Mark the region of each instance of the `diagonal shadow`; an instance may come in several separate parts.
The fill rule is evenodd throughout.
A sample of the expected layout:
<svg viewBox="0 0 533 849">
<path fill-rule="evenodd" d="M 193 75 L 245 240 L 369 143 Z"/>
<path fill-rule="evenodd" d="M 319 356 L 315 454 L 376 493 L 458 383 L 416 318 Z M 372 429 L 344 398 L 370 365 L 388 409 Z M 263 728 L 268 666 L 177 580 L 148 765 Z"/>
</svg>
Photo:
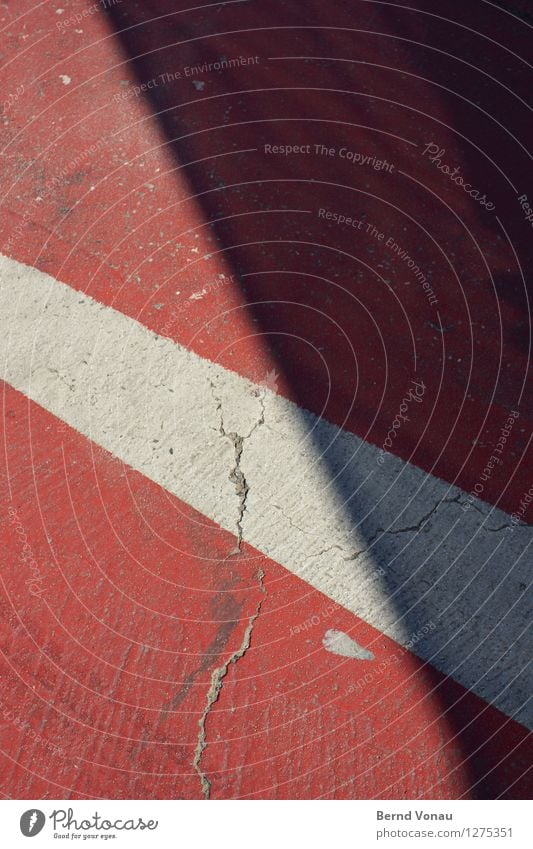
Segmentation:
<svg viewBox="0 0 533 849">
<path fill-rule="evenodd" d="M 526 538 L 521 531 L 496 544 L 495 530 L 503 521 L 489 503 L 515 509 L 506 487 L 510 472 L 495 477 L 488 501 L 466 511 L 455 483 L 469 492 L 479 480 L 479 462 L 472 454 L 472 441 L 494 441 L 510 410 L 519 407 L 529 348 L 529 306 L 516 264 L 493 216 L 442 180 L 442 173 L 423 151 L 432 142 L 460 161 L 462 172 L 504 211 L 517 210 L 504 178 L 495 174 L 489 155 L 504 142 L 504 158 L 521 156 L 503 129 L 464 104 L 478 92 L 479 82 L 470 65 L 482 65 L 481 45 L 471 36 L 476 17 L 454 0 L 447 5 L 447 17 L 464 21 L 465 29 L 454 33 L 454 45 L 463 65 L 441 53 L 450 45 L 450 24 L 433 17 L 395 14 L 392 5 L 346 0 L 334 3 L 238 2 L 187 10 L 187 3 L 152 0 L 141 5 L 115 4 L 106 9 L 145 96 L 181 164 L 219 246 L 234 271 L 251 314 L 298 406 L 322 417 L 319 425 L 304 412 L 301 416 L 353 528 L 380 569 L 381 592 L 393 602 L 397 632 L 408 638 L 429 622 L 437 623 L 419 650 L 438 668 L 452 669 L 458 681 L 477 683 L 502 709 L 514 712 L 527 695 L 520 636 L 526 617 L 526 601 L 516 590 L 524 579 Z M 507 771 L 523 750 L 525 732 L 517 728 L 519 747 L 499 764 L 492 746 L 508 718 L 487 719 L 486 707 L 426 665 L 424 673 L 439 710 L 459 739 L 473 799 L 513 795 Z M 425 385 L 423 404 L 411 403 L 409 419 L 394 438 L 394 454 L 384 453 L 382 467 L 364 444 L 354 457 L 328 422 L 339 425 L 377 447 L 384 446 L 413 379 Z M 516 27 L 507 37 L 521 39 L 519 25 L 502 19 L 501 12 L 486 10 L 485 33 Z M 494 47 L 492 73 L 510 60 Z M 511 95 L 499 91 L 495 109 L 506 107 Z M 400 457 L 423 471 L 410 478 Z M 521 233 L 515 249 L 523 257 L 526 237 Z M 232 150 L 209 167 L 202 160 Z M 518 68 L 514 81 L 519 94 L 524 88 Z M 501 351 L 512 366 L 502 372 Z M 445 489 L 424 471 L 450 483 Z M 473 551 L 481 572 L 470 569 Z M 517 434 L 516 457 L 524 446 Z M 494 99 L 494 85 L 482 95 Z"/>
</svg>

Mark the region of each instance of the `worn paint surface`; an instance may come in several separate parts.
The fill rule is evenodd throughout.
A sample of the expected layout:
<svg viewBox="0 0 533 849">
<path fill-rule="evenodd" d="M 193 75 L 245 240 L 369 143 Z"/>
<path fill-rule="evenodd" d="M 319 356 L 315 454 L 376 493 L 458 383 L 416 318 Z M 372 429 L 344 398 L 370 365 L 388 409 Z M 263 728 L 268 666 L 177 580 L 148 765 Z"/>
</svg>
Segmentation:
<svg viewBox="0 0 533 849">
<path fill-rule="evenodd" d="M 416 797 L 441 798 L 499 793 L 518 779 L 509 794 L 524 792 L 527 731 L 442 675 L 391 640 L 245 544 L 239 557 L 229 557 L 235 538 L 6 386 L 3 397 L 12 503 L 42 575 L 32 594 L 26 581 L 34 576 L 23 559 L 15 522 L 3 518 L 7 565 L 3 577 L 3 711 L 2 744 L 5 793 L 32 797 L 201 798 L 204 791 L 195 768 L 202 721 L 206 733 L 199 766 L 210 782 L 212 798 Z M 322 649 L 324 631 L 341 630 L 375 655 L 373 662 L 338 657 Z M 207 698 L 222 667 L 226 675 L 206 717 Z"/>
<path fill-rule="evenodd" d="M 529 581 L 528 554 L 533 534 L 528 526 L 514 527 L 508 515 L 479 501 L 470 503 L 464 492 L 391 457 L 383 469 L 380 453 L 375 447 L 303 411 L 285 399 L 148 331 L 144 326 L 35 270 L 6 259 L 0 262 L 0 275 L 4 281 L 0 325 L 5 380 L 117 457 L 236 535 L 228 555 L 238 554 L 243 539 L 399 643 L 431 621 L 435 627 L 415 649 L 420 656 L 526 725 L 533 726 L 528 700 L 528 646 L 523 637 L 529 626 L 529 607 L 524 588 Z M 505 664 L 508 685 L 481 672 Z M 331 485 L 331 468 L 339 487 Z"/>
<path fill-rule="evenodd" d="M 212 387 L 212 435 L 224 474 L 211 511 L 194 501 L 202 479 L 212 473 L 213 453 L 199 451 L 185 469 L 168 462 L 165 482 L 150 474 L 151 445 L 140 469 L 54 408 L 73 392 L 62 370 L 43 383 L 43 398 L 7 376 L 3 385 L 2 570 L 2 793 L 12 797 L 210 798 L 435 798 L 525 796 L 531 754 L 520 703 L 521 640 L 507 624 L 521 621 L 529 528 L 505 529 L 530 486 L 531 401 L 524 391 L 530 345 L 528 295 L 531 231 L 517 197 L 533 194 L 524 118 L 529 93 L 526 26 L 493 5 L 448 3 L 446 20 L 433 0 L 420 13 L 378 2 L 306 3 L 306 21 L 294 2 L 242 3 L 184 12 L 189 3 L 121 3 L 104 14 L 98 6 L 76 0 L 61 6 L 21 3 L 1 9 L 3 110 L 0 122 L 1 184 L 0 254 L 39 269 L 199 356 L 273 394 L 271 410 L 287 411 L 287 400 L 323 419 L 308 452 L 324 457 L 347 532 L 363 519 L 351 476 L 338 478 L 343 451 L 325 452 L 324 435 L 339 425 L 342 448 L 358 437 L 363 455 L 381 450 L 414 377 L 425 385 L 423 417 L 414 399 L 381 470 L 382 484 L 389 475 L 396 501 L 383 522 L 363 524 L 362 549 L 374 544 L 376 563 L 419 572 L 414 587 L 431 598 L 441 564 L 449 568 L 462 537 L 449 548 L 442 530 L 459 519 L 481 529 L 475 576 L 466 551 L 450 611 L 484 637 L 478 596 L 494 604 L 504 588 L 493 639 L 495 666 L 477 659 L 464 680 L 488 701 L 443 674 L 450 666 L 431 641 L 453 632 L 456 679 L 465 674 L 472 645 L 449 619 L 437 629 L 418 611 L 391 640 L 384 621 L 367 621 L 376 582 L 360 592 L 361 609 L 336 596 L 338 571 L 315 567 L 312 583 L 292 566 L 299 552 L 340 561 L 348 534 L 317 529 L 315 515 L 281 502 L 277 484 L 291 468 L 283 451 L 261 468 L 287 422 L 268 419 L 242 446 L 261 413 L 257 395 L 235 401 L 222 384 Z M 459 503 L 443 503 L 429 524 L 418 506 L 406 524 L 398 515 L 413 493 L 401 476 L 418 475 L 431 490 L 464 500 L 479 482 L 511 411 L 519 413 L 506 440 L 503 462 L 483 481 L 482 500 L 463 513 Z M 497 205 L 492 214 L 470 199 L 422 154 L 427 143 L 437 143 L 445 160 Z M 374 657 L 346 657 L 323 646 L 327 633 L 342 633 Z M 223 72 L 184 72 L 225 56 L 260 57 Z M 281 514 L 269 546 L 257 546 L 265 504 Z M 13 353 L 24 342 L 24 298 L 13 313 Z M 425 273 L 438 300 L 437 308 L 409 272 L 409 258 Z M 344 147 L 393 166 L 356 165 L 337 153 Z M 265 152 L 265 144 L 310 146 L 310 152 L 286 156 Z M 388 605 L 405 579 L 393 570 L 394 584 L 377 583 Z M 133 88 L 163 73 L 172 77 L 137 94 Z M 192 481 L 189 493 L 176 494 L 171 476 Z M 363 225 L 341 224 L 326 212 L 350 217 Z M 527 17 L 527 5 L 515 0 L 512 10 Z M 428 546 L 435 562 L 421 568 Z M 531 521 L 531 503 L 520 514 Z"/>
</svg>

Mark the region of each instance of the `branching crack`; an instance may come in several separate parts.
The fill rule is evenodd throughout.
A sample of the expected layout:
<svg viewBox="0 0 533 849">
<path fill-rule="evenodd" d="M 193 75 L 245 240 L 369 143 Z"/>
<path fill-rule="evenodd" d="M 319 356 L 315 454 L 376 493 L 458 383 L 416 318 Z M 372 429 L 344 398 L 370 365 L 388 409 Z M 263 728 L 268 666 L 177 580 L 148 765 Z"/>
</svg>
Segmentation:
<svg viewBox="0 0 533 849">
<path fill-rule="evenodd" d="M 385 532 L 392 535 L 415 531 L 420 531 L 427 521 L 439 508 L 442 504 L 453 503 L 459 503 L 460 497 L 460 493 L 452 498 L 447 498 L 439 500 L 435 506 L 425 514 L 424 514 L 416 525 L 394 530 L 389 530 Z"/>
<path fill-rule="evenodd" d="M 350 561 L 357 560 L 361 555 L 365 553 L 369 550 L 379 534 L 383 534 L 387 533 L 384 528 L 378 527 L 374 533 L 369 539 L 366 547 L 355 552 L 344 558 L 345 561 Z"/>
<path fill-rule="evenodd" d="M 347 561 L 355 560 L 370 549 L 372 545 L 379 535 L 395 535 L 410 532 L 419 532 L 428 520 L 438 509 L 442 504 L 453 503 L 460 503 L 461 493 L 451 498 L 440 499 L 434 507 L 421 517 L 417 524 L 403 528 L 393 530 L 389 530 L 379 527 L 369 539 L 365 548 L 355 552 L 344 558 Z"/>
<path fill-rule="evenodd" d="M 240 467 L 244 444 L 246 440 L 250 438 L 257 428 L 264 424 L 265 414 L 264 394 L 257 394 L 261 408 L 260 416 L 247 435 L 242 436 L 235 432 L 227 432 L 224 425 L 222 401 L 216 394 L 216 387 L 211 380 L 210 385 L 213 397 L 217 404 L 217 410 L 220 415 L 219 433 L 233 444 L 235 463 L 229 474 L 229 480 L 235 485 L 235 492 L 239 500 L 238 513 L 236 523 L 236 547 L 229 555 L 240 554 L 243 535 L 242 521 L 245 511 L 249 487 L 245 476 Z"/>
<path fill-rule="evenodd" d="M 199 777 L 204 798 L 209 800 L 211 796 L 211 781 L 201 768 L 201 762 L 203 754 L 208 745 L 207 738 L 206 722 L 212 707 L 218 700 L 223 687 L 223 683 L 231 664 L 236 664 L 246 653 L 250 647 L 255 623 L 260 614 L 264 599 L 263 597 L 258 603 L 255 613 L 251 617 L 246 628 L 240 648 L 230 656 L 224 664 L 213 671 L 211 678 L 211 684 L 207 696 L 206 706 L 199 722 L 199 731 L 193 766 Z M 262 594 L 266 597 L 266 588 L 264 584 L 264 571 L 260 568 L 258 574 L 259 584 Z"/>
</svg>

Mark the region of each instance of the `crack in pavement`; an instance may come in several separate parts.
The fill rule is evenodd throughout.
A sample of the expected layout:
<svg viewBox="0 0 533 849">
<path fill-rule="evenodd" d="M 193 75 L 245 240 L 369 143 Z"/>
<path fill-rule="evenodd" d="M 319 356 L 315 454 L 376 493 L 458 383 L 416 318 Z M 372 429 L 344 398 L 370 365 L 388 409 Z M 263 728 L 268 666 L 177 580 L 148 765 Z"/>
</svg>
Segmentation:
<svg viewBox="0 0 533 849">
<path fill-rule="evenodd" d="M 339 544 L 334 544 L 318 552 L 307 555 L 307 559 L 313 559 L 324 555 L 335 549 L 342 551 L 346 550 L 341 547 Z"/>
<path fill-rule="evenodd" d="M 272 506 L 275 509 L 279 510 L 282 516 L 289 524 L 293 528 L 297 530 L 306 536 L 313 536 L 317 537 L 318 535 L 311 530 L 302 528 L 294 522 L 290 515 L 286 514 L 281 506 L 273 503 Z"/>
<path fill-rule="evenodd" d="M 378 527 L 373 535 L 369 539 L 366 547 L 360 550 L 355 552 L 344 558 L 345 562 L 355 560 L 364 553 L 369 551 L 379 534 L 383 536 L 388 535 L 395 535 L 414 531 L 419 532 L 428 520 L 438 509 L 442 504 L 455 503 L 461 503 L 460 499 L 461 493 L 451 498 L 446 498 L 439 500 L 435 506 L 425 514 L 421 518 L 416 525 L 410 526 L 403 528 L 392 530 L 386 530 L 382 527 Z"/>
<path fill-rule="evenodd" d="M 222 400 L 216 394 L 216 387 L 210 379 L 210 385 L 213 397 L 217 405 L 217 410 L 220 415 L 219 433 L 231 442 L 234 448 L 235 464 L 229 473 L 229 480 L 234 484 L 236 494 L 239 500 L 239 505 L 236 523 L 236 546 L 229 556 L 240 555 L 243 536 L 243 518 L 246 510 L 249 487 L 245 476 L 241 469 L 240 465 L 245 441 L 251 437 L 257 428 L 264 424 L 265 414 L 264 393 L 256 392 L 261 408 L 261 414 L 247 435 L 242 436 L 233 431 L 227 432 L 224 425 L 223 409 Z"/>
<path fill-rule="evenodd" d="M 207 740 L 206 721 L 213 706 L 218 700 L 223 687 L 224 679 L 228 673 L 231 664 L 236 664 L 246 653 L 250 647 L 254 625 L 261 612 L 264 598 L 258 602 L 255 613 L 251 616 L 244 634 L 240 648 L 230 656 L 222 666 L 215 669 L 212 674 L 210 688 L 207 695 L 206 707 L 199 721 L 199 731 L 193 766 L 199 777 L 204 798 L 208 800 L 211 798 L 211 791 L 212 783 L 201 767 L 201 761 L 208 744 Z M 264 583 L 265 573 L 261 567 L 258 572 L 259 586 L 264 597 L 267 593 Z"/>
<path fill-rule="evenodd" d="M 206 726 L 207 719 L 213 706 L 218 700 L 223 687 L 223 683 L 231 665 L 237 663 L 246 653 L 250 646 L 255 622 L 260 614 L 264 598 L 259 601 L 255 612 L 251 617 L 246 628 L 240 648 L 230 656 L 224 664 L 213 671 L 204 711 L 199 721 L 199 731 L 193 766 L 199 777 L 204 798 L 209 800 L 211 796 L 211 781 L 201 768 L 203 754 L 208 744 Z M 239 506 L 236 524 L 236 546 L 229 556 L 240 554 L 243 535 L 242 524 L 249 488 L 246 478 L 240 467 L 241 460 L 245 441 L 251 437 L 257 428 L 264 424 L 265 418 L 264 392 L 254 393 L 259 400 L 262 411 L 248 434 L 243 436 L 233 431 L 227 431 L 224 424 L 223 403 L 216 393 L 215 384 L 210 380 L 211 393 L 216 403 L 216 409 L 220 416 L 218 432 L 233 444 L 235 463 L 229 474 L 230 481 L 234 484 L 236 493 L 239 499 Z M 264 572 L 261 567 L 258 572 L 259 586 L 265 597 L 266 589 L 264 583 Z"/>
<path fill-rule="evenodd" d="M 229 475 L 230 481 L 234 484 L 236 493 L 239 499 L 238 517 L 236 521 L 237 536 L 236 546 L 234 550 L 230 552 L 230 556 L 240 554 L 243 534 L 242 524 L 249 488 L 247 481 L 240 467 L 240 462 L 242 455 L 244 438 L 234 432 L 226 433 L 222 430 L 220 431 L 231 441 L 234 447 L 235 457 L 235 464 Z"/>
<path fill-rule="evenodd" d="M 451 498 L 446 498 L 439 500 L 435 506 L 425 514 L 422 517 L 416 525 L 406 527 L 394 530 L 387 530 L 385 533 L 393 535 L 413 531 L 420 531 L 426 522 L 438 509 L 442 504 L 455 503 L 460 503 L 461 493 Z"/>
</svg>

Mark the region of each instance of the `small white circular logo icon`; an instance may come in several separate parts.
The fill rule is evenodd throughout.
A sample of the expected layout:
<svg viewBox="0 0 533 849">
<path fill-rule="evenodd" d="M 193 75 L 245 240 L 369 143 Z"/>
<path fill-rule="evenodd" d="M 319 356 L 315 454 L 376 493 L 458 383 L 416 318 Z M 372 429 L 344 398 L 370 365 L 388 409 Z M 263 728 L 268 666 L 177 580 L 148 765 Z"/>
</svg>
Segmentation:
<svg viewBox="0 0 533 849">
<path fill-rule="evenodd" d="M 37 809 L 30 809 L 23 814 L 20 819 L 20 827 L 22 834 L 28 837 L 33 837 L 40 833 L 40 832 L 44 826 L 46 819 L 44 813 Z"/>
</svg>

